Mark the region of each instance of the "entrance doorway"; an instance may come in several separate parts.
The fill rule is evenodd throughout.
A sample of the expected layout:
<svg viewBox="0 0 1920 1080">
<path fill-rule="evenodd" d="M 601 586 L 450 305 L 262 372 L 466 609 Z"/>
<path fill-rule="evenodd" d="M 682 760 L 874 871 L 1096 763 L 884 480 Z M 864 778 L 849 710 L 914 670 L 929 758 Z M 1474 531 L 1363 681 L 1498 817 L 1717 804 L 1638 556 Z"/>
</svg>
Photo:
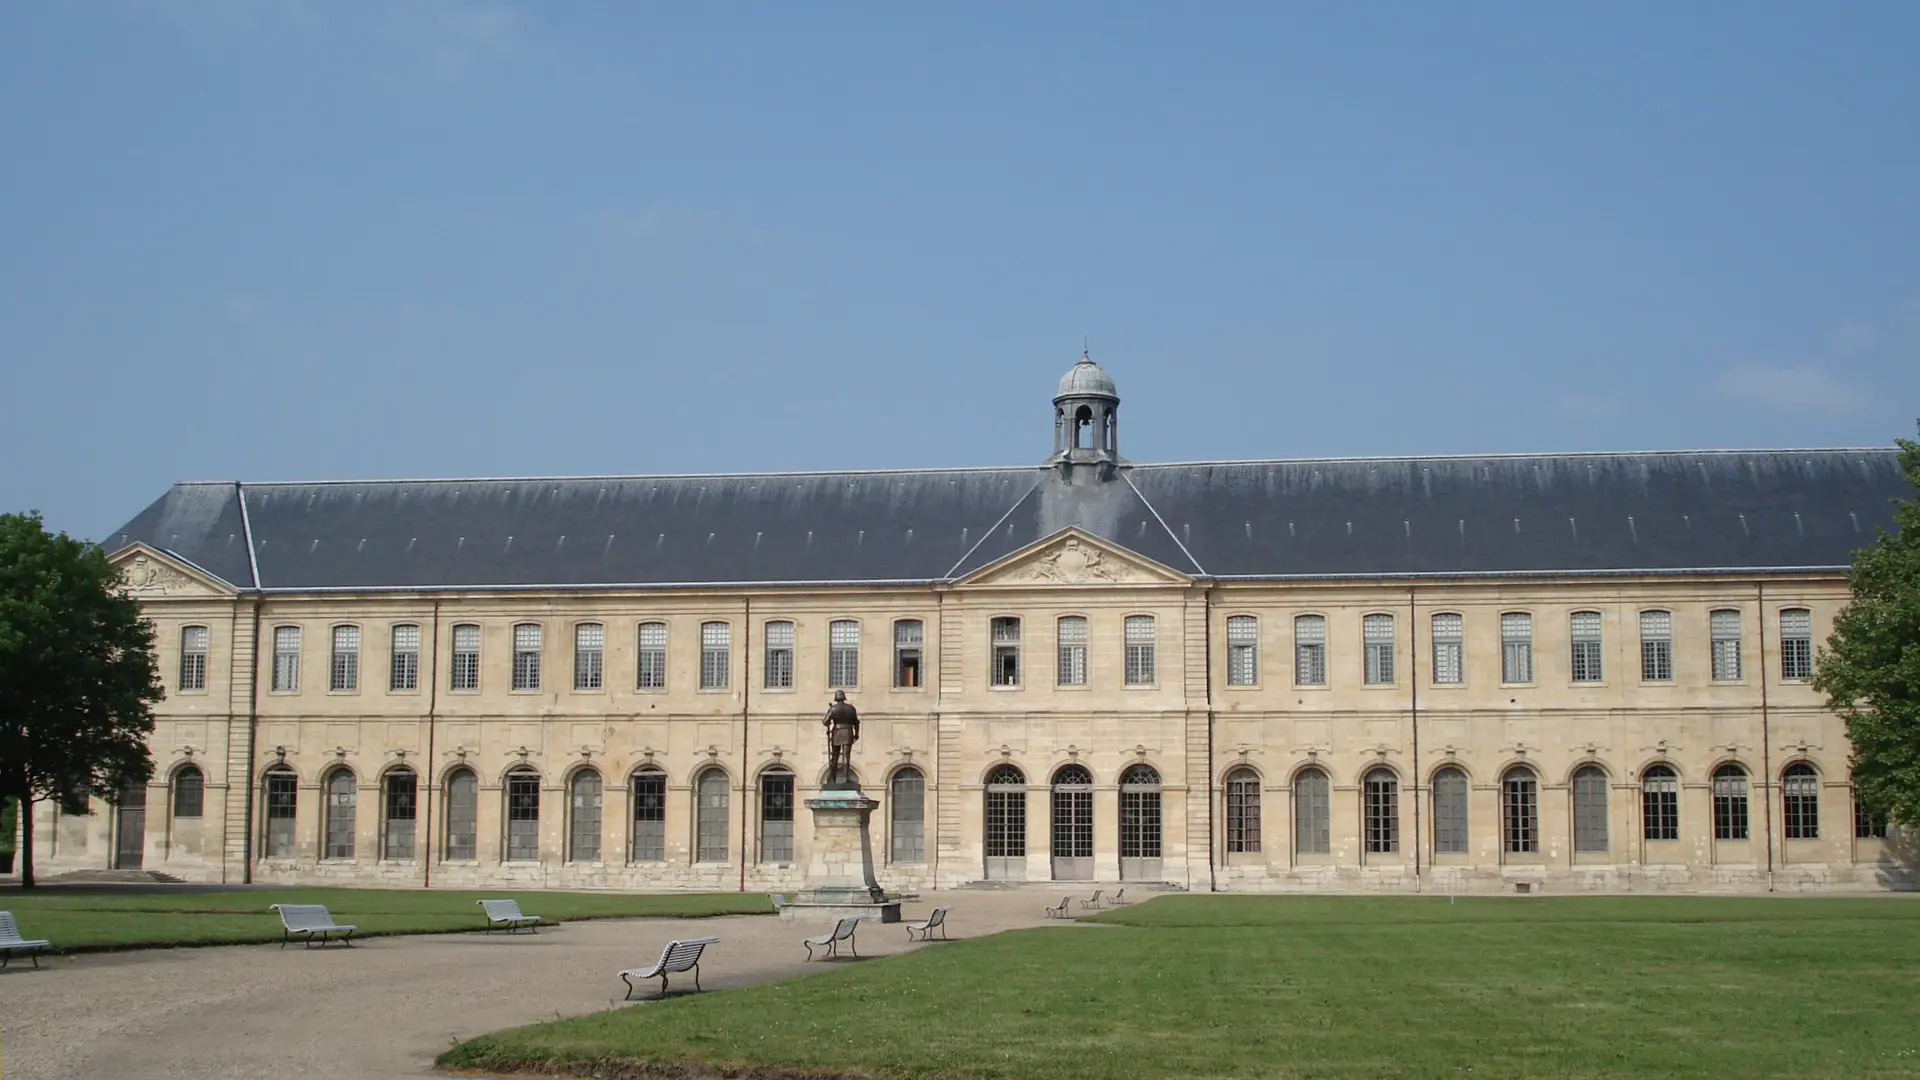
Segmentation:
<svg viewBox="0 0 1920 1080">
<path fill-rule="evenodd" d="M 1085 767 L 1070 763 L 1055 772 L 1051 787 L 1052 833 L 1052 877 L 1056 880 L 1092 880 L 1094 876 L 1092 775 Z"/>
<path fill-rule="evenodd" d="M 1015 766 L 1009 764 L 996 767 L 986 777 L 985 819 L 985 875 L 988 880 L 1023 880 L 1025 876 L 1026 794 L 1024 774 Z"/>
<path fill-rule="evenodd" d="M 143 868 L 147 793 L 144 783 L 123 788 L 116 805 L 114 868 L 124 870 L 138 870 Z"/>
<path fill-rule="evenodd" d="M 1158 772 L 1146 764 L 1137 764 L 1128 768 L 1121 777 L 1120 870 L 1122 880 L 1159 880 L 1163 877 L 1161 857 L 1162 823 L 1161 784 Z"/>
</svg>

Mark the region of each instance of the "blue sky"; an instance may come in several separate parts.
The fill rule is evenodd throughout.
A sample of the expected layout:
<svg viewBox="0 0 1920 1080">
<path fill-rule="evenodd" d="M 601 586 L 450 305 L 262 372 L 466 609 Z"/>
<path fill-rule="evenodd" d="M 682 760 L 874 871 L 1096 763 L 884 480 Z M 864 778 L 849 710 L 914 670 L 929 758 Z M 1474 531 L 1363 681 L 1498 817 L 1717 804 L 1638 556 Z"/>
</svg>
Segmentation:
<svg viewBox="0 0 1920 1080">
<path fill-rule="evenodd" d="M 1880 444 L 1914 433 L 1920 378 L 1920 4 L 1856 3 L 654 5 L 158 1 L 0 5 L 0 509 L 43 509 L 53 527 L 99 538 L 179 480 L 626 473 L 1019 464 L 1045 456 L 1052 384 L 1088 341 L 1123 393 L 1122 451 L 1135 460 Z"/>
</svg>

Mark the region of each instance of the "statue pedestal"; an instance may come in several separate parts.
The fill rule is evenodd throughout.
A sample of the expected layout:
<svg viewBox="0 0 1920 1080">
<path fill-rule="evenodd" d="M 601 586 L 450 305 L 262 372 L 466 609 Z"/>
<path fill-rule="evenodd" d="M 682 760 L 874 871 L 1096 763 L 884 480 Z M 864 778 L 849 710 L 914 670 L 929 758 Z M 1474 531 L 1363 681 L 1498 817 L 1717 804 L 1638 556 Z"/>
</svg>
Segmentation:
<svg viewBox="0 0 1920 1080">
<path fill-rule="evenodd" d="M 859 914 L 887 924 L 900 921 L 900 902 L 887 900 L 875 877 L 870 828 L 871 813 L 880 805 L 856 789 L 830 789 L 804 801 L 814 820 L 807 883 L 781 911 L 782 919 L 824 921 Z"/>
</svg>

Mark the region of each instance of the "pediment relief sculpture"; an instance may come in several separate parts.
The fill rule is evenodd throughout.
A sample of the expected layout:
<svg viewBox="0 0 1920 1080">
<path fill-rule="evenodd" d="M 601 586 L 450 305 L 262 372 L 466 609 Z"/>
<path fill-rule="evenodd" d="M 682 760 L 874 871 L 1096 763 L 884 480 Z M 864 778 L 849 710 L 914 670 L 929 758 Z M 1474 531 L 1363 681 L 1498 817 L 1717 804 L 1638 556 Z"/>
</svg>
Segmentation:
<svg viewBox="0 0 1920 1080">
<path fill-rule="evenodd" d="M 224 590 L 180 568 L 163 556 L 142 547 L 137 547 L 131 554 L 116 560 L 124 585 L 133 596 L 144 598 L 179 596 L 215 596 L 225 594 Z"/>
<path fill-rule="evenodd" d="M 1024 557 L 1016 555 L 1005 566 L 982 573 L 975 581 L 980 584 L 1007 585 L 1068 585 L 1161 583 L 1178 580 L 1177 576 L 1119 555 L 1084 537 L 1069 536 Z"/>
</svg>

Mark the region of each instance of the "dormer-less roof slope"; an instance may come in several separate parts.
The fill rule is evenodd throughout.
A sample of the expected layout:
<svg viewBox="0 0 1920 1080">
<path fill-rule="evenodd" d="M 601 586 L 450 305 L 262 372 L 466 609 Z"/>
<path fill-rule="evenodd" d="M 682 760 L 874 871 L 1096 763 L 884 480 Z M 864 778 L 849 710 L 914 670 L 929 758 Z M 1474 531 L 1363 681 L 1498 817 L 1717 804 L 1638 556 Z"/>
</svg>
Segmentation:
<svg viewBox="0 0 1920 1080">
<path fill-rule="evenodd" d="M 1071 482 L 1055 469 L 1025 468 L 725 476 L 178 485 L 102 544 L 110 553 L 137 541 L 174 554 L 243 589 L 332 590 L 824 584 L 951 581 L 1071 525 L 1194 576 L 1271 578 L 1841 568 L 1891 520 L 1891 499 L 1914 496 L 1889 449 L 1223 463 L 1131 467 L 1105 482 Z"/>
</svg>

